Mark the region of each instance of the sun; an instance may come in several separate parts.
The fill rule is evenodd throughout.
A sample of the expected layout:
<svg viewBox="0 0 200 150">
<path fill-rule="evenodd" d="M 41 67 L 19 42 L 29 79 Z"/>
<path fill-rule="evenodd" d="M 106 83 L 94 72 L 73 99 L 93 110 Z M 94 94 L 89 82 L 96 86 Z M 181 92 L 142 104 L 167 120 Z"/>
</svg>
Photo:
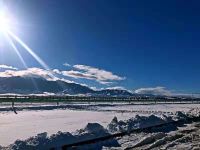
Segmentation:
<svg viewBox="0 0 200 150">
<path fill-rule="evenodd" d="M 10 21 L 8 15 L 7 16 L 4 12 L 0 12 L 0 30 L 3 32 L 5 32 L 9 30 L 10 28 Z"/>
<path fill-rule="evenodd" d="M 1 35 L 6 38 L 8 42 L 12 47 L 20 58 L 22 62 L 23 63 L 25 64 L 23 59 L 20 53 L 15 45 L 16 44 L 12 41 L 14 40 L 24 48 L 41 66 L 47 70 L 50 70 L 48 66 L 33 50 L 19 37 L 15 34 L 13 30 L 15 30 L 17 26 L 17 25 L 21 25 L 16 21 L 16 17 L 14 17 L 6 10 L 8 9 L 1 9 L 1 6 L 0 9 L 0 32 L 4 34 Z M 52 77 L 54 77 L 53 74 Z"/>
</svg>

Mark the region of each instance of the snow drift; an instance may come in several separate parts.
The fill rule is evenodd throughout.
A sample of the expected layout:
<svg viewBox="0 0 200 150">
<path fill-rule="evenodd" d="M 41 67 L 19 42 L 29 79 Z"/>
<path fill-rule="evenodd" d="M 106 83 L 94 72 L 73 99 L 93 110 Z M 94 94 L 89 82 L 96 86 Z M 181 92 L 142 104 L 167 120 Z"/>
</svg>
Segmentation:
<svg viewBox="0 0 200 150">
<path fill-rule="evenodd" d="M 117 117 L 114 117 L 110 123 L 108 124 L 107 128 L 105 128 L 101 125 L 97 123 L 88 123 L 85 127 L 85 128 L 78 130 L 72 133 L 66 132 L 60 132 L 60 131 L 56 134 L 55 134 L 48 136 L 46 132 L 44 133 L 39 134 L 33 137 L 31 137 L 23 141 L 21 140 L 17 140 L 6 148 L 14 150 L 21 149 L 19 150 L 36 149 L 41 150 L 53 148 L 58 148 L 58 149 L 63 145 L 71 144 L 96 138 L 105 136 L 125 131 L 130 131 L 134 129 L 143 128 L 153 126 L 170 122 L 174 120 L 182 119 L 186 119 L 191 115 L 185 114 L 181 112 L 177 112 L 175 116 L 164 116 L 166 115 L 159 116 L 153 115 L 147 116 L 143 116 L 137 115 L 134 117 L 127 120 L 122 121 L 122 120 L 118 121 Z M 138 145 L 153 139 L 151 139 L 151 138 L 146 138 L 136 144 Z M 152 136 L 154 140 L 157 139 L 157 136 L 162 137 L 166 135 L 161 133 L 153 136 Z M 102 143 L 92 146 L 98 146 L 101 150 L 102 146 L 107 145 L 105 144 L 107 143 L 103 142 Z M 117 143 L 113 138 L 113 140 L 110 144 L 116 145 Z"/>
</svg>

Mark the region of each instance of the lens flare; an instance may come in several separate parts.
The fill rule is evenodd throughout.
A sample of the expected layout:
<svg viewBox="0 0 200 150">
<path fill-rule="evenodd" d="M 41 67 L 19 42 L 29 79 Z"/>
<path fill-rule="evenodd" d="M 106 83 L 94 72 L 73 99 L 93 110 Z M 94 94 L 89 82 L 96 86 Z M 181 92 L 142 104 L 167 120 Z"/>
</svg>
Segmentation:
<svg viewBox="0 0 200 150">
<path fill-rule="evenodd" d="M 5 33 L 4 34 L 7 39 L 7 40 L 16 53 L 20 59 L 25 68 L 29 68 L 28 67 L 25 62 L 22 56 L 17 48 L 12 40 L 8 35 L 9 34 Z"/>
<path fill-rule="evenodd" d="M 13 33 L 11 31 L 7 31 L 8 34 L 13 38 L 23 47 L 24 47 L 24 49 L 28 51 L 42 66 L 46 69 L 49 70 L 49 68 L 45 62 L 35 53 L 34 54 L 33 49 L 32 51 L 30 47 L 29 49 L 29 46 L 25 44 L 22 40 Z"/>
<path fill-rule="evenodd" d="M 49 71 L 49 75 L 52 79 L 56 79 L 56 78 L 53 74 L 48 66 L 33 50 L 20 38 L 11 30 L 11 25 L 13 25 L 14 27 L 15 21 L 15 20 L 8 15 L 7 11 L 6 11 L 2 9 L 0 12 L 0 31 L 5 35 L 8 42 L 12 47 L 15 51 L 23 64 L 26 68 L 28 68 L 23 58 L 17 48 L 12 40 L 13 39 L 19 44 L 35 59 L 44 69 Z"/>
<path fill-rule="evenodd" d="M 3 32 L 5 32 L 10 29 L 10 22 L 9 18 L 6 14 L 6 13 L 2 11 L 1 13 L 0 11 L 0 30 Z"/>
<path fill-rule="evenodd" d="M 26 44 L 17 36 L 15 34 L 8 30 L 7 33 L 19 43 L 26 51 L 30 53 L 33 57 L 42 67 L 50 72 L 52 72 L 49 70 L 51 70 L 48 66 L 35 52 Z M 54 73 L 51 73 L 49 74 L 52 79 L 53 79 L 57 78 L 52 74 Z"/>
<path fill-rule="evenodd" d="M 27 69 L 28 67 L 23 58 L 19 51 L 12 40 L 8 35 L 9 34 L 5 33 L 4 34 L 7 39 L 7 40 L 11 46 L 13 48 L 20 59 L 25 68 Z M 31 80 L 36 90 L 38 90 L 38 88 L 37 84 L 33 78 L 31 78 Z"/>
</svg>

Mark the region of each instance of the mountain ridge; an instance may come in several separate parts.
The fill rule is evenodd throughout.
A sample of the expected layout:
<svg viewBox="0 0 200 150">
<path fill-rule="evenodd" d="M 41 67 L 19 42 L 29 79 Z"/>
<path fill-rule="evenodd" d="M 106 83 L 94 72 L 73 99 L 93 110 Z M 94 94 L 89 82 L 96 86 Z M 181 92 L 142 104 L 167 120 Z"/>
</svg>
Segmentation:
<svg viewBox="0 0 200 150">
<path fill-rule="evenodd" d="M 110 89 L 94 90 L 86 86 L 76 83 L 70 83 L 65 81 L 59 80 L 55 81 L 44 79 L 46 78 L 22 77 L 19 76 L 15 77 L 0 77 L 0 94 L 12 93 L 19 94 L 41 94 L 46 92 L 48 93 L 63 94 L 76 95 L 81 94 L 95 96 L 133 96 L 134 94 L 124 89 Z"/>
</svg>

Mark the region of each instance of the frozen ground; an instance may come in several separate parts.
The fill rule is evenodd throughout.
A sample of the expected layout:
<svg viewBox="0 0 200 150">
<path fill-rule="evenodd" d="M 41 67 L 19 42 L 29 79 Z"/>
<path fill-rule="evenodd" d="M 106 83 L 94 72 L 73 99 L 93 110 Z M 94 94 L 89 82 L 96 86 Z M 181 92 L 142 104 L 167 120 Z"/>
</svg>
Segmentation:
<svg viewBox="0 0 200 150">
<path fill-rule="evenodd" d="M 17 105 L 17 115 L 12 112 L 9 105 L 4 105 L 0 107 L 0 145 L 5 146 L 12 143 L 17 139 L 21 139 L 23 141 L 16 141 L 15 144 L 10 146 L 9 149 L 14 149 L 20 145 L 25 145 L 24 148 L 27 149 L 26 145 L 34 140 L 39 143 L 43 140 L 47 143 L 51 141 L 49 145 L 56 145 L 67 144 L 66 141 L 73 141 L 96 137 L 95 135 L 105 135 L 128 130 L 166 122 L 171 121 L 169 120 L 180 118 L 180 116 L 184 117 L 183 113 L 177 115 L 176 111 L 180 111 L 187 113 L 191 111 L 194 113 L 199 113 L 200 104 L 169 104 L 147 105 L 111 104 L 61 104 L 57 106 L 53 104 L 43 105 L 24 104 L 24 105 Z M 118 139 L 114 139 L 100 146 L 100 149 L 114 148 L 118 149 L 126 147 L 129 148 L 141 148 L 141 146 L 148 146 L 158 140 L 168 136 L 173 133 L 165 133 L 161 130 L 162 136 L 159 135 L 158 132 L 153 133 L 138 133 L 137 135 L 133 134 Z M 139 146 L 135 145 L 145 139 L 147 138 L 148 143 L 143 145 L 139 144 Z M 112 119 L 116 116 L 118 120 L 127 120 L 125 121 L 116 121 L 116 119 Z M 29 139 L 28 138 L 36 135 L 39 133 L 44 133 Z M 80 128 L 84 128 L 78 132 L 73 132 Z M 96 149 L 96 145 L 90 145 L 91 147 Z M 175 133 L 179 134 L 179 130 L 176 129 Z M 87 125 L 87 123 L 99 123 L 97 124 L 91 124 Z M 72 132 L 73 134 L 65 133 L 63 132 Z M 94 132 L 92 137 L 90 132 Z M 79 147 L 82 149 L 88 147 Z M 64 141 L 58 139 L 60 138 L 65 140 Z M 56 133 L 61 130 L 62 132 Z M 146 117 L 140 117 L 142 116 L 148 116 Z M 59 141 L 62 141 L 60 144 Z M 170 143 L 170 141 L 166 143 Z"/>
<path fill-rule="evenodd" d="M 97 106 L 98 110 L 111 111 L 109 110 L 120 111 L 128 111 L 143 112 L 148 111 L 146 112 L 150 111 L 163 112 L 171 112 L 182 111 L 187 112 L 193 108 L 197 108 L 200 107 L 200 104 L 152 104 L 150 105 L 117 105 L 113 107 L 114 106 L 100 107 L 102 106 L 98 107 Z"/>
</svg>

